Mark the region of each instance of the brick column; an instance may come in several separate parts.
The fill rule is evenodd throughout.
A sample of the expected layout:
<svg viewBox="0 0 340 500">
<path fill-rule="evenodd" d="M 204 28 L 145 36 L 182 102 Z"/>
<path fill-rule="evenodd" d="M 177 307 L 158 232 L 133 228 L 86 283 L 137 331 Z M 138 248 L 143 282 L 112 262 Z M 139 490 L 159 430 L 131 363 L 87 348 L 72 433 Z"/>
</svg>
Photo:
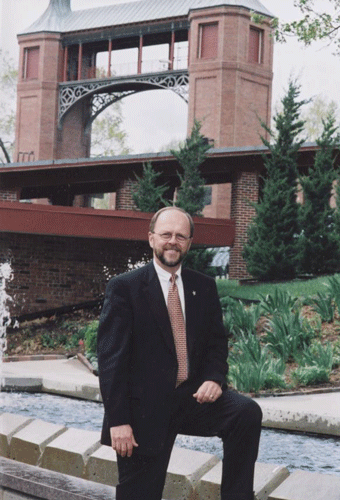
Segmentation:
<svg viewBox="0 0 340 500">
<path fill-rule="evenodd" d="M 12 188 L 14 189 L 0 189 L 0 201 L 6 201 L 15 202 L 20 200 L 20 189 L 16 188 Z"/>
<path fill-rule="evenodd" d="M 116 193 L 116 210 L 135 210 L 137 209 L 132 197 L 132 194 L 137 185 L 137 181 L 128 179 L 122 181 Z"/>
<path fill-rule="evenodd" d="M 259 185 L 259 176 L 258 172 L 241 171 L 236 174 L 232 184 L 231 213 L 231 219 L 235 220 L 236 224 L 236 229 L 234 245 L 231 250 L 230 263 L 230 271 L 229 275 L 231 279 L 236 279 L 251 278 L 246 269 L 246 264 L 242 257 L 243 247 L 245 243 L 247 234 L 247 229 L 255 214 L 255 210 L 250 203 L 258 201 Z"/>
</svg>

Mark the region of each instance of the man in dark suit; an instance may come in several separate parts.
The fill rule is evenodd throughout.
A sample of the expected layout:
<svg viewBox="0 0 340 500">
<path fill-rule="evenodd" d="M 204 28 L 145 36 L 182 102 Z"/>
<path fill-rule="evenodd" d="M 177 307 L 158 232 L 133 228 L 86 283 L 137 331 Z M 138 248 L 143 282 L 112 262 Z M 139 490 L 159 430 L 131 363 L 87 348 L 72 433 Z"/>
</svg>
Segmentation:
<svg viewBox="0 0 340 500">
<path fill-rule="evenodd" d="M 141 268 L 113 278 L 108 285 L 98 331 L 98 356 L 100 385 L 105 412 L 101 443 L 111 446 L 117 453 L 119 480 L 116 500 L 161 500 L 167 468 L 175 438 L 178 433 L 191 435 L 220 436 L 223 441 L 224 453 L 221 492 L 221 500 L 252 500 L 254 465 L 257 457 L 262 415 L 259 407 L 253 400 L 226 389 L 227 361 L 227 337 L 224 330 L 220 305 L 214 280 L 198 272 L 181 268 L 181 263 L 190 248 L 193 235 L 193 221 L 187 213 L 178 208 L 168 207 L 156 213 L 150 223 L 149 242 L 153 252 L 153 261 Z"/>
</svg>

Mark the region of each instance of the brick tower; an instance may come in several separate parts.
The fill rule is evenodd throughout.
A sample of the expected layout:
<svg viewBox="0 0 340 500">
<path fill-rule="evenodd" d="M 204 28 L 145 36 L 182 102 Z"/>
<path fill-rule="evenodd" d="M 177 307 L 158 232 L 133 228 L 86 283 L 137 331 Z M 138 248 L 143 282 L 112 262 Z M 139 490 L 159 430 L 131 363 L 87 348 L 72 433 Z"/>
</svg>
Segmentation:
<svg viewBox="0 0 340 500">
<path fill-rule="evenodd" d="M 168 88 L 183 96 L 188 95 L 188 130 L 191 130 L 195 118 L 202 122 L 202 133 L 214 141 L 215 148 L 237 148 L 260 145 L 260 119 L 270 124 L 273 44 L 270 34 L 271 15 L 259 0 L 156 0 L 147 0 L 77 11 L 71 11 L 71 0 L 50 0 L 47 10 L 32 26 L 18 36 L 20 48 L 19 77 L 17 98 L 16 161 L 49 160 L 71 158 L 84 158 L 90 156 L 91 126 L 93 119 L 117 98 L 155 88 Z M 203 215 L 224 218 L 234 218 L 237 224 L 235 244 L 232 250 L 230 276 L 247 277 L 242 255 L 242 248 L 246 235 L 246 229 L 254 213 L 248 202 L 258 200 L 258 172 L 247 164 L 235 168 L 229 173 L 228 184 L 214 185 L 213 196 L 219 200 L 212 212 L 207 206 Z M 112 67 L 116 50 L 134 49 L 133 72 L 116 77 Z M 149 70 L 144 59 L 147 46 L 168 45 L 167 55 L 160 68 Z M 176 60 L 176 44 L 188 43 L 189 55 L 182 66 Z M 118 209 L 126 208 L 127 181 L 117 191 Z M 107 53 L 107 69 L 104 74 L 97 71 L 97 55 Z M 260 26 L 252 22 L 252 11 L 262 14 L 264 19 Z M 53 202 L 57 204 L 70 204 L 76 201 L 62 195 Z"/>
</svg>

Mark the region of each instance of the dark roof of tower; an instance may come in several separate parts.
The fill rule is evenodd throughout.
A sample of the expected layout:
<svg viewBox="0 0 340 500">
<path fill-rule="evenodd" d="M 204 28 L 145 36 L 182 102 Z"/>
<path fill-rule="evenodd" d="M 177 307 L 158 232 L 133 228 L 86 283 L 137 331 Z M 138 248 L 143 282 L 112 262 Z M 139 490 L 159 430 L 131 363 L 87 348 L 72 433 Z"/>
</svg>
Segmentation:
<svg viewBox="0 0 340 500">
<path fill-rule="evenodd" d="M 19 34 L 27 34 L 41 32 L 54 32 L 67 33 L 82 30 L 88 30 L 102 27 L 119 26 L 130 24 L 187 16 L 191 10 L 202 9 L 210 7 L 223 6 L 242 7 L 270 17 L 274 16 L 263 6 L 259 0 L 230 0 L 226 1 L 212 0 L 170 0 L 141 0 L 128 3 L 120 3 L 108 6 L 87 9 L 83 10 L 71 11 L 67 9 L 56 11 L 55 4 L 51 3 L 43 15 L 28 28 Z"/>
</svg>

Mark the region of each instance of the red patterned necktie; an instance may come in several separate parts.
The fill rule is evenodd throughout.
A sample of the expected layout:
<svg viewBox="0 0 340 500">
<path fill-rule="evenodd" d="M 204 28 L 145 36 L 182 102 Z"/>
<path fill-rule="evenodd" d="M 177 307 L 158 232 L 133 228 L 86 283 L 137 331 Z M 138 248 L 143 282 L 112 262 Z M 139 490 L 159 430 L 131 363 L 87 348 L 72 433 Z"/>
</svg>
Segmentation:
<svg viewBox="0 0 340 500">
<path fill-rule="evenodd" d="M 188 377 L 187 354 L 186 331 L 184 318 L 183 314 L 177 285 L 176 283 L 177 275 L 173 274 L 170 279 L 170 286 L 168 296 L 168 309 L 175 345 L 177 357 L 178 365 L 177 382 L 176 386 L 185 381 Z"/>
</svg>

